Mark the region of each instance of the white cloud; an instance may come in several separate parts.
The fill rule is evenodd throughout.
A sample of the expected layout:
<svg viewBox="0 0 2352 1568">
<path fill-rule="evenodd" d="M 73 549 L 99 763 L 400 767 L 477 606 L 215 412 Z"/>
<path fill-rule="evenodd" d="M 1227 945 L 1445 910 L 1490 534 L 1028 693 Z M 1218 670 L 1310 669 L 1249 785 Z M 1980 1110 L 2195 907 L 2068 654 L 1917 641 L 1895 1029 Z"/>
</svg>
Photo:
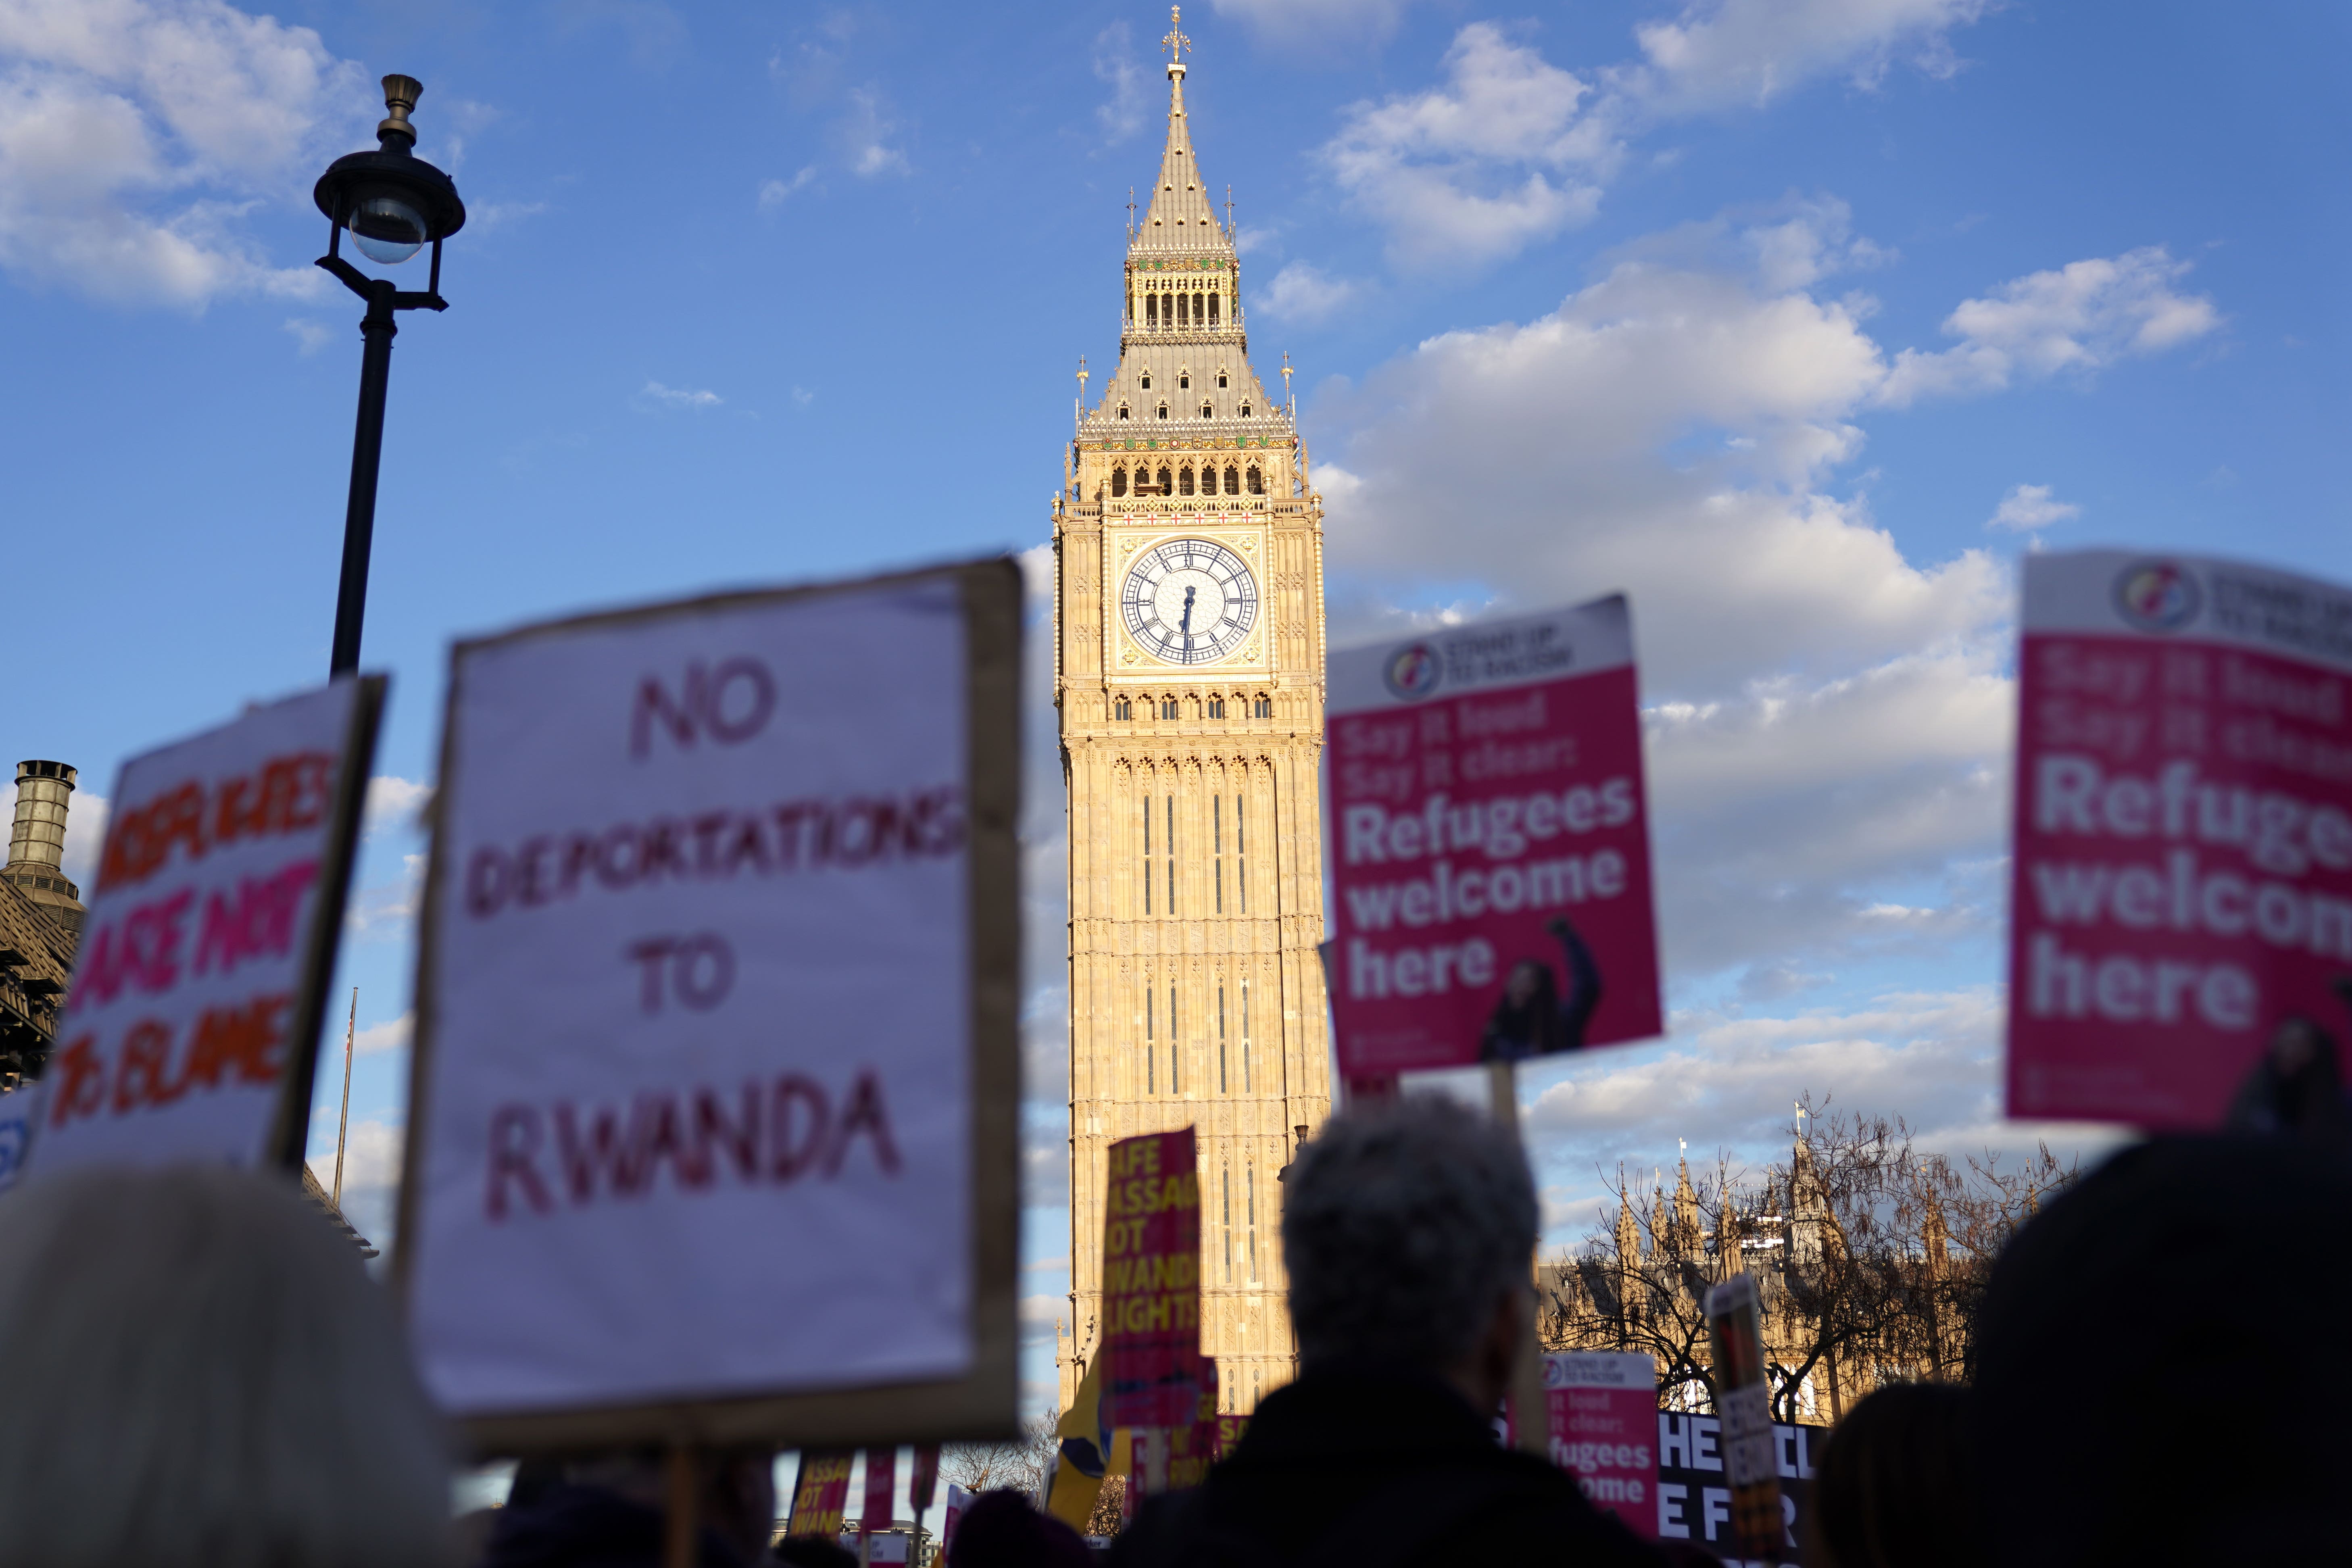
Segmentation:
<svg viewBox="0 0 2352 1568">
<path fill-rule="evenodd" d="M 1734 1171 L 1745 1161 L 1785 1158 L 1792 1128 L 1792 1101 L 1809 1092 L 1835 1111 L 1904 1120 L 1921 1148 L 1954 1158 L 2025 1153 L 2044 1139 L 2064 1158 L 2095 1159 L 2130 1136 L 2120 1130 L 2064 1123 L 2010 1122 L 2000 1117 L 2000 1045 L 2005 1016 L 1994 987 L 1978 986 L 1945 991 L 1890 992 L 1843 1007 L 1809 1008 L 1781 1017 L 1718 1011 L 1678 1012 L 1668 1042 L 1598 1051 L 1535 1071 L 1549 1079 L 1522 1102 L 1525 1124 L 1547 1195 L 1548 1249 L 1575 1243 L 1594 1225 L 1596 1206 L 1614 1206 L 1603 1185 L 1622 1163 L 1630 1180 L 1645 1188 L 1653 1175 L 1671 1189 L 1682 1139 L 1696 1171 L 1727 1152 Z"/>
<path fill-rule="evenodd" d="M 1022 1151 L 1022 1203 L 1025 1208 L 1054 1208 L 1068 1204 L 1068 1144 L 1066 1117 L 1054 1126 L 1024 1126 Z M 1066 1052 L 1066 1042 L 1057 1037 L 1055 1046 Z"/>
<path fill-rule="evenodd" d="M 541 215 L 551 210 L 551 204 L 546 201 L 514 202 L 485 202 L 469 205 L 467 210 L 467 224 L 469 230 L 478 228 L 486 231 L 500 228 L 526 218 Z"/>
<path fill-rule="evenodd" d="M 1786 675 L 1756 680 L 1725 701 L 1662 704 L 1649 714 L 1649 767 L 1664 955 L 1675 973 L 1697 975 L 1743 968 L 1742 990 L 1770 989 L 1790 966 L 1829 979 L 1842 963 L 1864 956 L 1938 955 L 1961 938 L 1985 938 L 2000 912 L 1992 868 L 2004 831 L 2014 687 L 1999 667 L 2006 638 L 1990 626 L 1978 635 L 1825 680 Z M 1939 900 L 1895 920 L 1876 889 L 1891 885 L 1937 889 Z"/>
<path fill-rule="evenodd" d="M 1146 79 L 1143 68 L 1134 57 L 1131 29 L 1122 20 L 1104 28 L 1096 37 L 1092 65 L 1094 76 L 1110 89 L 1110 97 L 1095 110 L 1097 119 L 1109 141 L 1115 144 L 1137 133 L 1144 125 L 1147 108 Z"/>
<path fill-rule="evenodd" d="M 414 1014 L 404 1013 L 397 1017 L 379 1022 L 356 1031 L 353 1037 L 354 1056 L 364 1056 L 407 1049 L 413 1034 Z"/>
<path fill-rule="evenodd" d="M 1505 257 L 1591 217 L 1622 164 L 1628 142 L 1678 118 L 1742 102 L 1759 104 L 1806 82 L 1842 70 L 1862 84 L 1874 84 L 1893 58 L 1906 58 L 1937 76 L 1957 69 L 1948 34 L 1981 15 L 1991 0 L 1698 0 L 1676 17 L 1635 28 L 1641 57 L 1579 73 L 1555 66 L 1490 21 L 1461 27 L 1442 61 L 1445 85 L 1351 106 L 1319 157 L 1339 187 L 1388 230 L 1391 258 L 1411 268 L 1473 266 Z M 1307 21 L 1325 7 L 1316 0 L 1234 0 L 1233 7 L 1274 30 Z M 1391 22 L 1399 5 L 1329 0 L 1330 8 L 1373 13 Z"/>
<path fill-rule="evenodd" d="M 1018 1318 L 1024 1343 L 1051 1343 L 1055 1338 L 1055 1326 L 1064 1320 L 1068 1305 L 1066 1298 L 1047 1293 L 1021 1297 L 1018 1308 Z"/>
<path fill-rule="evenodd" d="M 1269 318 L 1310 326 L 1327 320 L 1360 295 L 1362 286 L 1348 279 L 1333 278 L 1308 263 L 1294 260 L 1282 268 L 1255 300 L 1255 308 Z"/>
<path fill-rule="evenodd" d="M 352 1123 L 347 1131 L 344 1156 L 343 1184 L 347 1198 L 354 1187 L 387 1189 L 397 1184 L 402 1161 L 404 1131 L 401 1123 L 383 1120 L 364 1120 Z M 324 1184 L 332 1184 L 334 1154 L 331 1123 L 325 1127 L 328 1138 L 323 1158 L 315 1152 L 310 1157 L 312 1169 Z"/>
<path fill-rule="evenodd" d="M 907 175 L 912 171 L 903 151 L 888 143 L 900 129 L 899 123 L 889 116 L 885 100 L 877 88 L 852 89 L 847 95 L 850 108 L 835 125 L 835 135 L 843 147 L 845 161 L 852 172 L 863 179 L 889 174 Z"/>
<path fill-rule="evenodd" d="M 391 881 L 361 887 L 353 893 L 346 918 L 346 930 L 352 937 L 367 940 L 390 941 L 405 940 L 416 916 L 421 897 L 425 858 L 421 852 L 403 856 L 400 873 Z"/>
<path fill-rule="evenodd" d="M 358 68 L 330 54 L 315 31 L 244 14 L 219 0 L 14 0 L 0 8 L 0 267 L 32 284 L 66 288 L 102 300 L 199 308 L 225 293 L 315 296 L 324 277 L 310 267 L 275 268 L 241 226 L 246 214 L 265 199 L 307 208 L 309 182 L 338 142 L 363 133 L 369 90 Z"/>
<path fill-rule="evenodd" d="M 789 397 L 795 407 L 803 408 L 809 406 L 815 399 L 815 395 L 813 392 L 795 384 L 789 390 Z"/>
<path fill-rule="evenodd" d="M 348 1222 L 379 1249 L 389 1250 L 394 1216 L 393 1202 L 404 1153 L 404 1126 L 397 1121 L 369 1119 L 351 1123 L 347 1132 L 342 1179 L 342 1208 Z M 335 1182 L 335 1117 L 313 1114 L 308 1163 L 312 1175 L 331 1193 Z"/>
<path fill-rule="evenodd" d="M 1339 132 L 1318 154 L 1342 190 L 1389 229 L 1391 254 L 1407 267 L 1479 263 L 1507 255 L 1592 215 L 1600 200 L 1600 179 L 1614 163 L 1617 147 L 1604 120 L 1578 112 L 1591 90 L 1587 81 L 1545 62 L 1535 50 L 1515 44 L 1495 24 L 1480 22 L 1461 28 L 1444 59 L 1446 85 L 1349 108 Z"/>
<path fill-rule="evenodd" d="M 1788 968 L 1820 974 L 1838 957 L 1905 944 L 1927 948 L 1982 929 L 1990 896 L 1953 866 L 1997 854 L 2012 690 L 2002 670 L 2012 586 L 2000 564 L 1979 551 L 1929 563 L 1909 559 L 1860 497 L 1833 493 L 1829 483 L 1864 441 L 1855 419 L 1885 379 L 1887 362 L 1852 307 L 1787 284 L 1850 262 L 1842 206 L 1817 201 L 1744 226 L 1727 223 L 1659 239 L 1538 321 L 1438 335 L 1317 409 L 1345 434 L 1315 473 L 1328 504 L 1336 644 L 1395 626 L 1399 594 L 1458 584 L 1471 608 L 1574 602 L 1616 589 L 1630 593 L 1642 654 L 1666 958 L 1677 976 Z M 1895 884 L 1944 888 L 1936 921 L 1894 927 L 1864 915 Z"/>
<path fill-rule="evenodd" d="M 1515 597 L 1633 590 L 1655 682 L 1684 689 L 1703 675 L 1779 668 L 1792 658 L 1883 658 L 1982 625 L 2000 598 L 1990 559 L 1970 553 L 1937 568 L 1913 566 L 1860 501 L 1823 493 L 1813 483 L 1858 450 L 1863 436 L 1849 419 L 1884 376 L 1884 358 L 1846 306 L 1795 291 L 1772 295 L 1728 274 L 1627 262 L 1535 322 L 1441 334 L 1378 373 L 1336 412 L 1353 428 L 1341 462 L 1316 470 L 1331 507 L 1335 567 L 1511 585 Z"/>
<path fill-rule="evenodd" d="M 719 406 L 724 401 L 719 395 L 707 389 L 692 390 L 669 387 L 656 381 L 647 381 L 639 398 L 652 400 L 649 405 L 698 410 Z"/>
<path fill-rule="evenodd" d="M 1945 320 L 1943 331 L 1960 341 L 1951 349 L 1929 353 L 1907 348 L 1897 355 L 1879 400 L 1901 407 L 1927 395 L 1975 394 L 2003 390 L 2016 379 L 2090 374 L 2125 357 L 2157 353 L 2211 333 L 2223 320 L 2210 297 L 2179 293 L 2172 286 L 2191 269 L 2159 246 L 2138 248 L 2112 258 L 2088 258 L 2012 280 L 1985 298 L 1965 300 Z"/>
<path fill-rule="evenodd" d="M 1690 5 L 1675 21 L 1643 24 L 1634 30 L 1647 68 L 1638 86 L 1657 108 L 1688 111 L 1744 103 L 1757 106 L 1821 76 L 1844 71 L 1860 85 L 1874 85 L 1893 59 L 1903 56 L 1932 75 L 1949 76 L 1958 67 L 1948 42 L 1949 30 L 1975 22 L 1990 6 L 1990 0 L 1706 0 Z"/>
<path fill-rule="evenodd" d="M 1985 524 L 1990 529 L 2025 532 L 2034 531 L 2080 516 L 2081 506 L 2054 500 L 2053 486 L 2018 484 L 2003 496 L 1994 515 Z"/>
<path fill-rule="evenodd" d="M 1837 489 L 1895 371 L 1865 327 L 1866 301 L 1821 298 L 1821 280 L 1883 259 L 1834 199 L 1813 198 L 1653 236 L 1545 318 L 1439 335 L 1318 404 L 1337 458 L 1313 469 L 1328 505 L 1335 643 L 1386 634 L 1405 621 L 1630 593 L 1641 649 L 1664 956 L 1677 982 L 1725 975 L 1749 996 L 1794 994 L 1866 958 L 1981 951 L 1996 930 L 2015 692 L 2008 669 L 2014 584 L 2005 566 L 1980 550 L 1927 562 L 1907 556 L 1861 495 Z M 2044 487 L 2012 491 L 2010 517 L 2055 521 L 2064 509 Z M 2119 286 L 2139 321 L 2173 321 L 2181 314 Z M 2084 326 L 2084 342 L 2139 343 L 2137 327 Z M 1967 311 L 1979 331 L 2032 336 Z"/>
<path fill-rule="evenodd" d="M 1236 255 L 1247 256 L 1271 246 L 1279 254 L 1279 226 L 1244 223 L 1236 220 L 1234 242 Z"/>
<path fill-rule="evenodd" d="M 1678 1014 L 1672 1021 L 1672 1040 L 1661 1047 L 1592 1054 L 1538 1095 L 1528 1117 L 1529 1131 L 1543 1139 L 1622 1141 L 1628 1150 L 1670 1148 L 1683 1136 L 1711 1153 L 1714 1143 L 1767 1137 L 1789 1121 L 1790 1101 L 1805 1089 L 1833 1092 L 1847 1107 L 1897 1106 L 1916 1124 L 1931 1126 L 1979 1121 L 1994 1087 L 1987 1069 L 1997 1049 L 2003 1011 L 1990 986 L 1948 993 L 1888 994 L 1853 1010 L 1807 1010 L 1786 1017 L 1753 1017 L 1709 1012 Z"/>
<path fill-rule="evenodd" d="M 87 891 L 95 885 L 110 811 L 109 798 L 78 789 L 70 801 L 60 865 L 68 879 Z"/>
<path fill-rule="evenodd" d="M 1836 197 L 1823 196 L 1809 199 L 1790 199 L 1778 210 L 1754 215 L 1755 220 L 1738 229 L 1738 240 L 1753 258 L 1759 288 L 1774 292 L 1808 288 L 1823 278 L 1848 271 L 1874 268 L 1892 260 L 1891 253 L 1866 237 L 1853 235 L 1851 206 Z"/>
<path fill-rule="evenodd" d="M 363 833 L 371 837 L 389 829 L 420 833 L 423 829 L 422 813 L 431 800 L 432 787 L 424 782 L 390 775 L 376 775 L 370 779 L 364 805 Z"/>
<path fill-rule="evenodd" d="M 801 168 L 790 180 L 771 179 L 763 183 L 758 194 L 757 204 L 761 211 L 772 211 L 784 203 L 794 194 L 814 182 L 816 172 L 814 164 Z"/>
<path fill-rule="evenodd" d="M 299 351 L 304 356 L 314 354 L 328 345 L 336 335 L 332 328 L 318 321 L 305 318 L 289 318 L 283 324 L 284 330 L 296 339 Z"/>
</svg>

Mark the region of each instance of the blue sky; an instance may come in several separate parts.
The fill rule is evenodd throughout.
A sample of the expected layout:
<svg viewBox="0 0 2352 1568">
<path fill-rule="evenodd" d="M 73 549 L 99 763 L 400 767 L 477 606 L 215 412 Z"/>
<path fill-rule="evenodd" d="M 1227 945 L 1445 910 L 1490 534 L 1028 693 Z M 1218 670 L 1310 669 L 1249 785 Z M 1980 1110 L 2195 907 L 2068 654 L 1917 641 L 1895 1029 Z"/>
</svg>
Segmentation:
<svg viewBox="0 0 2352 1568">
<path fill-rule="evenodd" d="M 2194 546 L 2352 578 L 2342 462 L 2347 21 L 2334 7 L 1906 0 L 1628 0 L 1504 9 L 1402 0 L 1223 0 L 1190 10 L 1192 126 L 1204 172 L 1234 189 L 1254 359 L 1269 381 L 1288 352 L 1327 519 L 1335 642 L 1414 617 L 1632 593 L 1643 664 L 1674 1031 L 1668 1041 L 1530 1073 L 1525 1090 L 1559 1244 L 1585 1227 L 1603 1168 L 1670 1163 L 1676 1143 L 1768 1158 L 1799 1091 L 1906 1117 L 1945 1148 L 2017 1143 L 1993 1101 L 2014 561 L 2036 542 Z M 13 670 L 0 695 L 0 743 L 84 770 L 76 854 L 84 859 L 121 758 L 324 674 L 358 360 L 357 303 L 309 265 L 326 237 L 307 193 L 326 161 L 368 141 L 384 71 L 421 78 L 420 152 L 454 173 L 473 216 L 445 262 L 448 313 L 404 317 L 395 353 L 365 662 L 395 680 L 345 983 L 361 988 L 353 1210 L 378 1231 L 402 1107 L 413 859 L 448 639 L 558 612 L 729 584 L 817 578 L 1044 542 L 1079 354 L 1111 364 L 1127 192 L 1155 169 L 1166 108 L 1154 6 L 667 5 L 654 0 L 292 5 L 268 14 L 206 0 L 16 0 L 0 5 L 0 416 Z M 1059 803 L 1047 707 L 1033 703 L 1030 1296 L 1036 1378 L 1067 1247 L 1060 1184 Z"/>
</svg>

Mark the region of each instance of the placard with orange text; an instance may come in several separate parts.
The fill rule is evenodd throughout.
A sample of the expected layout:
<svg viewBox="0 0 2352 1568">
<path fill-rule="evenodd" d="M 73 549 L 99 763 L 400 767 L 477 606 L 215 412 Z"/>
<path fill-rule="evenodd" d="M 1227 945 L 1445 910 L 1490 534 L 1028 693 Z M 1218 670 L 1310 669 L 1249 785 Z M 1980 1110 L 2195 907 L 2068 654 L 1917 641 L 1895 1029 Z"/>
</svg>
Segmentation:
<svg viewBox="0 0 2352 1568">
<path fill-rule="evenodd" d="M 1657 1035 L 1662 1019 L 1636 680 L 1629 609 L 1622 595 L 1566 610 L 1452 627 L 1329 656 L 1328 743 L 1333 902 L 1328 975 L 1341 1073 L 1358 1082 L 1415 1070 L 1531 1058 Z"/>
<path fill-rule="evenodd" d="M 478 1441 L 619 1440 L 668 1429 L 661 1405 L 895 1389 L 819 1411 L 740 1407 L 698 1418 L 701 1429 L 821 1443 L 981 1435 L 1013 1423 L 1016 913 L 1012 825 L 1017 785 L 1018 578 L 1010 563 L 993 562 L 841 587 L 745 595 L 572 621 L 458 646 L 454 654 L 419 981 L 416 1071 L 400 1242 L 411 1329 L 427 1386 L 455 1416 L 521 1420 Z M 528 1416 L 594 1413 L 605 1426 L 529 1425 Z"/>
<path fill-rule="evenodd" d="M 2154 1128 L 2214 1126 L 2277 1025 L 2300 1014 L 2342 1038 L 2347 1016 L 2333 984 L 2352 973 L 2352 591 L 2265 568 L 2198 557 L 2095 551 L 2029 556 L 2024 564 L 2006 1104 L 2011 1115 L 2111 1121 Z"/>
<path fill-rule="evenodd" d="M 188 1160 L 252 1167 L 300 1158 L 326 984 L 331 973 L 383 689 L 382 677 L 349 679 L 248 711 L 234 721 L 126 762 L 115 784 L 100 863 L 25 1168 L 29 1181 L 89 1163 L 166 1164 Z"/>
</svg>

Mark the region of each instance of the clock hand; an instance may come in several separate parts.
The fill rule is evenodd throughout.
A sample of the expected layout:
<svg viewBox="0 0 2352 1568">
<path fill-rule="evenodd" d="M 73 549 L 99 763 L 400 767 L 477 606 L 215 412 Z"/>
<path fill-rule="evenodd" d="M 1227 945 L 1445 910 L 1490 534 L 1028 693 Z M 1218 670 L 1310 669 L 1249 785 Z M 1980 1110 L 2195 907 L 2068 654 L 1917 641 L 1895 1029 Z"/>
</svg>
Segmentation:
<svg viewBox="0 0 2352 1568">
<path fill-rule="evenodd" d="M 1196 589 L 1189 586 L 1185 589 L 1184 607 L 1180 622 L 1180 629 L 1189 637 L 1189 622 L 1193 606 Z"/>
</svg>

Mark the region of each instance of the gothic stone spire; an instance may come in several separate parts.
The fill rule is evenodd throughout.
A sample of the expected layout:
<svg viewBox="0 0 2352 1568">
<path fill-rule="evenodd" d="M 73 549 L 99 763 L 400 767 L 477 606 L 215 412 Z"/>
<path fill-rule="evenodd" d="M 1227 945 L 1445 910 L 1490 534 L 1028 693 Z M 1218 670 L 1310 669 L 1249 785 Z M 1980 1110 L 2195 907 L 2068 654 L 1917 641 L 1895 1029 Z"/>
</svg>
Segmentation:
<svg viewBox="0 0 2352 1568">
<path fill-rule="evenodd" d="M 1138 251 L 1232 254 L 1231 237 L 1217 221 L 1207 186 L 1198 168 L 1191 141 L 1182 89 L 1186 68 L 1180 57 L 1190 42 L 1175 26 L 1177 8 L 1171 7 L 1171 31 L 1164 42 L 1174 56 L 1166 68 L 1171 85 L 1168 131 L 1159 178 L 1135 240 Z"/>
</svg>

